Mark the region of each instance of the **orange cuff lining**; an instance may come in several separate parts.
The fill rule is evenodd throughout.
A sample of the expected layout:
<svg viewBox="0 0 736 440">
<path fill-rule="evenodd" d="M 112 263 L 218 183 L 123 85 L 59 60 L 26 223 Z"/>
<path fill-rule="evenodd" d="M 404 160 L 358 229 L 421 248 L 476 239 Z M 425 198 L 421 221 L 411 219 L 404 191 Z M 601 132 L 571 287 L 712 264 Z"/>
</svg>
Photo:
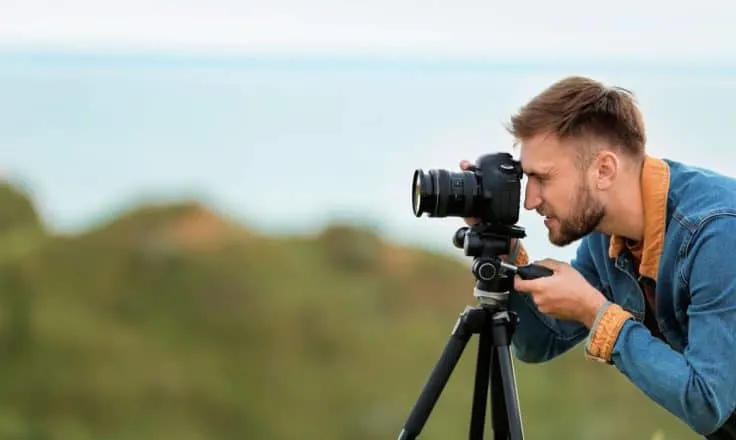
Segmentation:
<svg viewBox="0 0 736 440">
<path fill-rule="evenodd" d="M 529 258 L 527 253 L 523 245 L 523 244 L 519 239 L 518 244 L 518 251 L 515 260 L 512 264 L 519 266 L 525 265 L 529 263 Z"/>
<path fill-rule="evenodd" d="M 610 304 L 603 313 L 592 335 L 589 349 L 589 353 L 592 357 L 605 360 L 606 362 L 610 362 L 613 348 L 621 329 L 626 321 L 634 316 L 622 308 L 617 304 Z"/>
</svg>

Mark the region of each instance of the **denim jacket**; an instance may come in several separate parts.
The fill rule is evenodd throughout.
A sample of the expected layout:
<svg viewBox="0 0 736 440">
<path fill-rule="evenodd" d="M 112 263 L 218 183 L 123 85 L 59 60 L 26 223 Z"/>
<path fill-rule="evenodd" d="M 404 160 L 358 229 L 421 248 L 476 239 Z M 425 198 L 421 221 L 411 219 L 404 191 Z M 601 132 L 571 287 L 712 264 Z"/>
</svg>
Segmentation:
<svg viewBox="0 0 736 440">
<path fill-rule="evenodd" d="M 644 325 L 645 297 L 638 281 L 639 272 L 626 248 L 616 255 L 610 255 L 612 237 L 596 232 L 584 237 L 571 264 L 610 301 L 602 308 L 590 330 L 581 323 L 554 319 L 539 312 L 528 295 L 520 292 L 510 295 L 508 308 L 518 314 L 519 322 L 512 341 L 512 351 L 523 362 L 542 362 L 554 358 L 584 340 L 587 357 L 613 365 L 649 397 L 687 424 L 696 432 L 711 439 L 736 438 L 736 416 L 726 422 L 736 409 L 736 247 L 736 179 L 670 160 L 658 160 L 668 168 L 665 215 L 656 278 L 656 324 L 665 340 L 658 338 Z"/>
</svg>

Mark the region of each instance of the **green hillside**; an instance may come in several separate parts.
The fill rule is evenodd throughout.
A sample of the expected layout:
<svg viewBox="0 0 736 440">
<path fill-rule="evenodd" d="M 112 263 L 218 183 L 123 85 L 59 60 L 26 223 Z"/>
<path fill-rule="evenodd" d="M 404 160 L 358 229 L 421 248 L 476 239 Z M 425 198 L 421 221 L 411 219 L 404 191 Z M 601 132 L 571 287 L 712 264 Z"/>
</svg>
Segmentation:
<svg viewBox="0 0 736 440">
<path fill-rule="evenodd" d="M 472 302 L 472 277 L 466 264 L 458 259 L 388 244 L 369 230 L 337 224 L 314 236 L 265 236 L 252 232 L 195 202 L 139 208 L 77 236 L 54 236 L 45 230 L 26 194 L 6 184 L 0 188 L 0 439 L 108 440 L 329 439 L 379 440 L 396 437 L 442 349 L 458 314 Z M 527 439 L 697 439 L 679 422 L 652 403 L 611 367 L 585 361 L 579 348 L 549 364 L 529 365 L 515 363 Z M 476 345 L 473 339 L 423 432 L 423 439 L 467 439 Z"/>
</svg>

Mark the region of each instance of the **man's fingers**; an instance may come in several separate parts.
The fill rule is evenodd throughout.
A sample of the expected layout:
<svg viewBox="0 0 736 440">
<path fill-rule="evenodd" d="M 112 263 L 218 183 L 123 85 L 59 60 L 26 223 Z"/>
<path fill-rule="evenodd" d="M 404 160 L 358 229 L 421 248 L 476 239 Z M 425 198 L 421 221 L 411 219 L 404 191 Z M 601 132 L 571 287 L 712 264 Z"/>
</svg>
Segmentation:
<svg viewBox="0 0 736 440">
<path fill-rule="evenodd" d="M 526 280 L 522 279 L 519 275 L 515 275 L 514 280 L 514 289 L 520 292 L 528 293 L 533 295 L 541 290 L 544 284 L 543 278 L 534 279 Z"/>
<path fill-rule="evenodd" d="M 460 163 L 460 168 L 463 170 L 467 170 L 471 168 L 472 167 L 472 163 L 466 160 L 461 160 Z"/>
</svg>

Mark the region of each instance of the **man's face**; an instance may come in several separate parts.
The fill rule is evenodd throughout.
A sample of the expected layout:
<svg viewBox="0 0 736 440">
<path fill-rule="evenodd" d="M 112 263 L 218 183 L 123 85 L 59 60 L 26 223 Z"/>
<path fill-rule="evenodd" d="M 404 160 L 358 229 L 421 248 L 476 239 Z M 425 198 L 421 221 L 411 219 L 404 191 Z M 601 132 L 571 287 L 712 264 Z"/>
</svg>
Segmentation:
<svg viewBox="0 0 736 440">
<path fill-rule="evenodd" d="M 525 196 L 525 209 L 534 210 L 545 217 L 545 225 L 548 229 L 550 242 L 558 246 L 565 246 L 583 237 L 596 229 L 604 217 L 605 211 L 603 204 L 596 193 L 588 169 L 582 169 L 578 162 L 575 146 L 569 145 L 569 141 L 562 142 L 553 135 L 541 134 L 522 142 L 520 159 L 523 170 L 528 178 Z"/>
</svg>

